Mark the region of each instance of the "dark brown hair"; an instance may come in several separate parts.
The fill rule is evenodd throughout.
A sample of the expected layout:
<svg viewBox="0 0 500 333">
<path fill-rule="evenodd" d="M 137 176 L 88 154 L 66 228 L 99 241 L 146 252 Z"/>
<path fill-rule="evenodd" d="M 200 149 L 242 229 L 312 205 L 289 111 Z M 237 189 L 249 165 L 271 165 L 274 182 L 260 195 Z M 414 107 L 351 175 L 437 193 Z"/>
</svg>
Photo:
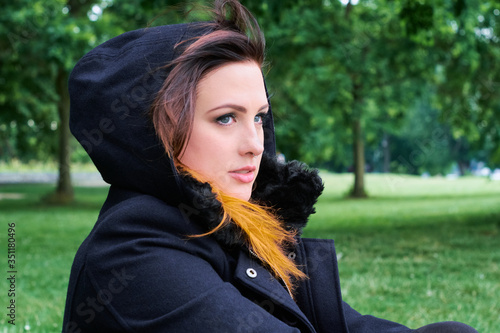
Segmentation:
<svg viewBox="0 0 500 333">
<path fill-rule="evenodd" d="M 265 40 L 256 20 L 247 9 L 237 1 L 216 0 L 213 11 L 214 17 L 213 22 L 199 23 L 207 33 L 182 42 L 175 48 L 185 48 L 179 56 L 166 66 L 171 70 L 159 92 L 152 106 L 151 115 L 156 132 L 170 157 L 177 163 L 190 135 L 193 121 L 197 86 L 201 79 L 214 70 L 229 63 L 248 61 L 253 61 L 262 67 L 264 63 Z"/>
</svg>

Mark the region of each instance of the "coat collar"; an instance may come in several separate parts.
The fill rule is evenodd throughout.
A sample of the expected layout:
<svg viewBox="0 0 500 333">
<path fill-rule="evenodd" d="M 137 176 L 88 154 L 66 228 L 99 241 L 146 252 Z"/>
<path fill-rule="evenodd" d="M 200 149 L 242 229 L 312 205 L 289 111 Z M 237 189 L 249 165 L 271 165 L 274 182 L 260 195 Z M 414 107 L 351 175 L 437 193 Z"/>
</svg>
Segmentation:
<svg viewBox="0 0 500 333">
<path fill-rule="evenodd" d="M 267 269 L 245 251 L 240 251 L 237 265 L 235 271 L 235 280 L 241 284 L 248 288 L 262 297 L 260 300 L 256 298 L 255 302 L 272 314 L 276 316 L 275 312 L 279 312 L 279 308 L 285 309 L 290 315 L 282 316 L 281 320 L 292 326 L 299 327 L 306 327 L 309 332 L 316 332 L 311 323 L 299 306 L 290 296 L 284 287 L 271 274 Z M 301 324 L 298 323 L 297 319 L 301 320 Z"/>
<path fill-rule="evenodd" d="M 300 235 L 308 220 L 309 216 L 315 212 L 314 205 L 324 188 L 323 183 L 318 174 L 318 170 L 309 168 L 305 164 L 295 161 L 280 164 L 275 157 L 264 153 L 256 182 L 256 186 L 252 194 L 252 199 L 261 204 L 274 209 L 282 220 L 286 229 L 296 231 Z M 221 222 L 221 204 L 216 199 L 209 184 L 199 182 L 188 176 L 183 176 L 186 196 L 189 200 L 183 204 L 191 206 L 196 213 L 193 217 L 195 221 L 203 226 L 208 231 L 213 229 Z M 246 246 L 241 231 L 235 224 L 230 223 L 213 234 L 218 242 L 227 247 Z"/>
</svg>

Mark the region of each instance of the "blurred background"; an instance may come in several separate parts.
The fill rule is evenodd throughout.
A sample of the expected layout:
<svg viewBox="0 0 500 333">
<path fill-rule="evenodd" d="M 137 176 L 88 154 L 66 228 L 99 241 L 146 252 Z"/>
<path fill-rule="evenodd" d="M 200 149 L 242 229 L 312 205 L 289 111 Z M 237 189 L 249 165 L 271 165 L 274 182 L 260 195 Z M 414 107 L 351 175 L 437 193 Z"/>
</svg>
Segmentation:
<svg viewBox="0 0 500 333">
<path fill-rule="evenodd" d="M 254 0 L 243 2 L 258 18 L 267 39 L 269 64 L 266 75 L 276 118 L 277 148 L 288 159 L 296 159 L 335 172 L 355 172 L 352 196 L 365 196 L 363 172 L 453 176 L 480 175 L 500 178 L 500 93 L 499 33 L 500 7 L 497 1 L 452 0 L 426 1 L 369 1 L 325 0 L 291 1 Z M 89 163 L 86 153 L 71 137 L 67 128 L 69 105 L 66 82 L 72 68 L 78 59 L 95 46 L 123 32 L 148 26 L 186 21 L 185 11 L 197 2 L 157 1 L 20 0 L 6 4 L 1 16 L 0 129 L 0 163 L 4 165 L 37 161 L 57 164 L 60 174 L 58 192 L 71 197 L 69 170 L 72 163 Z M 196 10 L 188 17 L 195 20 L 205 18 Z"/>
<path fill-rule="evenodd" d="M 500 332 L 500 143 L 500 5 L 499 1 L 457 0 L 254 0 L 241 2 L 255 14 L 267 39 L 266 81 L 275 117 L 278 152 L 287 160 L 298 159 L 321 169 L 326 188 L 305 236 L 336 238 L 339 255 L 344 294 L 356 309 L 415 326 L 438 320 L 460 320 L 473 324 L 482 332 Z M 69 132 L 68 76 L 78 59 L 99 44 L 123 32 L 144 27 L 207 19 L 197 8 L 208 3 L 203 1 L 135 0 L 18 0 L 3 3 L 0 18 L 0 222 L 17 222 L 20 250 L 19 268 L 26 278 L 19 281 L 22 304 L 16 328 L 0 318 L 0 331 L 60 331 L 67 281 L 74 252 L 92 227 L 107 190 L 89 158 Z"/>
</svg>

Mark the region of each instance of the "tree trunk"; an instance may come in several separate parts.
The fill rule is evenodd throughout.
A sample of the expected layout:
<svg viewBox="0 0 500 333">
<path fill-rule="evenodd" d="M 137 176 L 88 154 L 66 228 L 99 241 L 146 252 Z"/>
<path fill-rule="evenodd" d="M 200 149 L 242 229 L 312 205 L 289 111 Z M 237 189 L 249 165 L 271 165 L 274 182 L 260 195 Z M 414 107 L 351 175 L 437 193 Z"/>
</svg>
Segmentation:
<svg viewBox="0 0 500 333">
<path fill-rule="evenodd" d="M 59 151 L 58 155 L 59 173 L 56 191 L 47 198 L 53 203 L 64 204 L 72 202 L 74 198 L 74 193 L 71 180 L 70 167 L 70 140 L 69 117 L 70 105 L 69 94 L 67 88 L 67 75 L 64 69 L 59 69 L 56 80 L 57 92 L 60 98 L 57 107 L 60 119 L 59 134 Z"/>
<path fill-rule="evenodd" d="M 351 192 L 351 197 L 357 198 L 361 198 L 368 197 L 364 189 L 364 179 L 365 165 L 364 148 L 363 135 L 361 125 L 361 120 L 358 118 L 353 120 L 352 126 L 353 134 L 353 146 L 354 168 L 354 186 Z"/>
<path fill-rule="evenodd" d="M 15 151 L 11 144 L 10 145 L 8 134 L 6 135 L 1 135 L 0 140 L 1 145 L 0 148 L 0 160 L 3 160 L 4 162 L 8 162 L 12 160 L 14 158 L 16 158 Z"/>
<path fill-rule="evenodd" d="M 383 172 L 385 173 L 389 173 L 390 171 L 391 154 L 390 153 L 390 136 L 386 133 L 388 132 L 384 132 L 384 135 L 382 143 L 383 149 L 383 155 L 384 159 L 383 166 Z"/>
<path fill-rule="evenodd" d="M 459 174 L 460 176 L 464 176 L 469 166 L 469 163 L 465 157 L 465 156 L 469 155 L 467 153 L 467 147 L 464 143 L 463 139 L 458 139 L 455 143 L 454 147 L 453 148 L 453 155 L 455 156 L 458 167 Z"/>
<path fill-rule="evenodd" d="M 459 175 L 461 176 L 465 176 L 466 172 L 468 168 L 468 163 L 464 161 L 459 159 L 458 163 L 457 161 L 459 171 Z"/>
</svg>

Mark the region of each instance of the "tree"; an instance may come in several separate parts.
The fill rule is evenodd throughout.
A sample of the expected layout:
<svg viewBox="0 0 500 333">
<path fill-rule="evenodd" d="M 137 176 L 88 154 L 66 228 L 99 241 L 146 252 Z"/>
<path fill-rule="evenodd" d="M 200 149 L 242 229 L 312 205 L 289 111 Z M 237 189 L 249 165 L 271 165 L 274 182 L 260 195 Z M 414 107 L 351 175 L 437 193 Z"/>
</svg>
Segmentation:
<svg viewBox="0 0 500 333">
<path fill-rule="evenodd" d="M 73 200 L 73 191 L 71 183 L 69 161 L 69 101 L 66 84 L 70 67 L 80 55 L 79 50 L 86 48 L 95 37 L 88 25 L 81 24 L 88 20 L 83 2 L 67 3 L 55 0 L 49 1 L 20 1 L 12 2 L 4 6 L 1 29 L 3 33 L 0 42 L 2 46 L 2 77 L 6 78 L 0 98 L 4 111 L 2 120 L 11 119 L 10 132 L 17 135 L 16 141 L 19 152 L 24 154 L 31 152 L 36 157 L 49 157 L 58 150 L 59 159 L 59 177 L 56 191 L 49 199 L 58 202 L 69 202 Z M 57 145 L 53 133 L 59 131 L 59 145 Z M 44 151 L 43 146 L 47 146 L 48 150 Z M 19 126 L 19 130 L 12 130 Z"/>
<path fill-rule="evenodd" d="M 399 14 L 405 9 L 400 3 L 379 1 L 344 5 L 336 1 L 300 2 L 288 9 L 282 11 L 278 23 L 266 25 L 266 34 L 269 44 L 269 56 L 273 65 L 268 78 L 275 95 L 273 101 L 279 121 L 277 127 L 278 142 L 287 142 L 283 149 L 289 157 L 302 159 L 316 164 L 330 159 L 335 155 L 344 157 L 352 155 L 355 178 L 351 196 L 364 198 L 365 145 L 374 143 L 382 129 L 386 132 L 398 126 L 406 109 L 420 89 L 422 80 L 432 72 L 427 54 L 423 50 L 423 45 L 409 38 L 402 27 L 404 21 Z M 345 141 L 351 145 L 352 153 L 345 152 Z"/>
<path fill-rule="evenodd" d="M 290 158 L 296 158 L 317 165 L 335 158 L 343 160 L 351 159 L 355 175 L 352 196 L 359 197 L 365 196 L 363 176 L 365 168 L 366 148 L 372 150 L 385 140 L 386 146 L 385 170 L 389 170 L 390 160 L 390 139 L 404 135 L 400 128 L 409 109 L 414 109 L 418 99 L 426 103 L 430 96 L 435 96 L 433 105 L 428 107 L 444 123 L 437 126 L 445 131 L 449 152 L 426 167 L 442 170 L 455 159 L 463 170 L 471 153 L 478 154 L 498 141 L 499 96 L 493 93 L 499 84 L 498 66 L 498 29 L 499 5 L 492 2 L 442 0 L 438 1 L 361 1 L 356 5 L 346 1 L 309 1 L 285 2 L 284 7 L 276 11 L 275 1 L 262 1 L 260 7 L 265 18 L 263 24 L 268 42 L 268 57 L 273 65 L 268 76 L 277 123 L 278 148 Z M 499 147 L 492 155 L 492 162 L 500 153 Z M 346 143 L 350 144 L 352 151 L 346 151 Z M 413 168 L 413 173 L 423 168 Z"/>
<path fill-rule="evenodd" d="M 146 27 L 149 21 L 167 8 L 165 2 L 155 1 L 139 1 L 115 4 L 111 1 L 67 0 L 21 0 L 5 4 L 1 13 L 0 38 L 0 60 L 2 64 L 0 75 L 0 104 L 3 110 L 0 116 L 0 139 L 6 148 L 1 152 L 4 159 L 18 155 L 26 158 L 47 159 L 58 153 L 59 176 L 56 191 L 46 199 L 60 203 L 73 201 L 73 191 L 70 174 L 70 156 L 69 101 L 67 82 L 70 71 L 79 58 L 98 44 L 127 30 Z M 179 18 L 179 12 L 172 10 L 165 13 L 164 17 L 172 21 Z M 59 139 L 54 138 L 57 129 Z M 179 1 L 170 1 L 175 5 Z"/>
<path fill-rule="evenodd" d="M 436 85 L 437 89 L 435 99 L 436 106 L 441 110 L 441 120 L 452 125 L 452 132 L 458 148 L 479 151 L 493 146 L 490 156 L 490 163 L 494 165 L 500 165 L 500 97 L 496 92 L 500 86 L 500 37 L 500 3 L 491 1 L 462 0 L 454 2 L 446 2 L 440 8 L 441 12 L 437 16 L 442 22 L 438 24 L 447 28 L 434 31 L 435 50 L 439 57 Z M 456 159 L 461 171 L 468 163 L 469 159 Z"/>
</svg>

